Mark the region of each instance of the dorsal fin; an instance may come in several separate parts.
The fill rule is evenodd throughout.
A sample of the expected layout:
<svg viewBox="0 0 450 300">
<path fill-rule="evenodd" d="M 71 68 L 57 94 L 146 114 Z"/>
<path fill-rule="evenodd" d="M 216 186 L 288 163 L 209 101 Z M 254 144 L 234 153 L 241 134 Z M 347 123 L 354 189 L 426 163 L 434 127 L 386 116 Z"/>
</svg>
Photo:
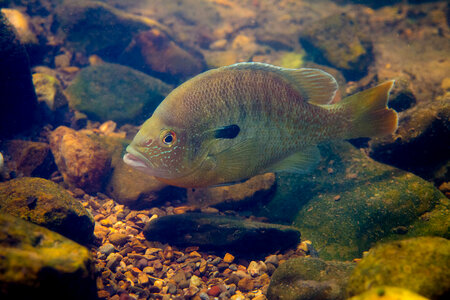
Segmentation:
<svg viewBox="0 0 450 300">
<path fill-rule="evenodd" d="M 338 89 L 338 85 L 334 77 L 327 72 L 317 69 L 310 68 L 290 69 L 279 67 L 265 63 L 251 62 L 239 63 L 221 68 L 244 69 L 263 70 L 271 72 L 275 72 L 289 80 L 301 93 L 305 98 L 305 100 L 313 104 L 320 104 L 318 105 L 330 104 L 334 98 Z"/>
</svg>

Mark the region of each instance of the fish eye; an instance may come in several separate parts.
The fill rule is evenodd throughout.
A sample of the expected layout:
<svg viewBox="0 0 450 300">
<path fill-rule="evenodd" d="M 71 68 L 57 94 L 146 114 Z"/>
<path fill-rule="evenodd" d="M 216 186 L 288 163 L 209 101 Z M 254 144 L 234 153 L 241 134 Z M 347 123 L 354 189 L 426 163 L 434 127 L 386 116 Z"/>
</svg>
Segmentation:
<svg viewBox="0 0 450 300">
<path fill-rule="evenodd" d="M 161 140 L 165 146 L 169 146 L 170 147 L 174 145 L 176 141 L 176 133 L 172 130 L 163 130 L 161 134 Z"/>
</svg>

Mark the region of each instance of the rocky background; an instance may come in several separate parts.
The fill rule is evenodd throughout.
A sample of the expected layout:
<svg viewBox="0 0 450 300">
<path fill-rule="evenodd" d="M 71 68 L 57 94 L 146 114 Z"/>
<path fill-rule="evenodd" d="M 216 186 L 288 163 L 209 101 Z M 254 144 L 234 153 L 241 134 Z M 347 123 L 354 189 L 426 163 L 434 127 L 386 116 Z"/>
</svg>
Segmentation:
<svg viewBox="0 0 450 300">
<path fill-rule="evenodd" d="M 0 298 L 93 299 L 353 299 L 446 299 L 450 292 L 450 170 L 450 6 L 447 1 L 295 0 L 144 0 L 128 1 L 0 0 Z M 339 82 L 341 98 L 391 78 L 397 80 L 388 105 L 399 111 L 399 128 L 393 135 L 373 140 L 361 139 L 320 146 L 323 161 L 311 175 L 263 174 L 233 186 L 186 190 L 166 185 L 123 164 L 123 151 L 143 122 L 174 87 L 204 70 L 243 61 L 259 61 L 290 68 L 309 67 L 321 68 L 334 75 Z"/>
</svg>

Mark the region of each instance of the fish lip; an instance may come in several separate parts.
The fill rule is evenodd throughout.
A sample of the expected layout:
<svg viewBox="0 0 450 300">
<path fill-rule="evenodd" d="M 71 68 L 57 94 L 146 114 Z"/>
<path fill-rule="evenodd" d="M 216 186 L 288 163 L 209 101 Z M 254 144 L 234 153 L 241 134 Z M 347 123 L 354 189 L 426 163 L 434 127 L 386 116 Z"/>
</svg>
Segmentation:
<svg viewBox="0 0 450 300">
<path fill-rule="evenodd" d="M 133 167 L 142 168 L 150 168 L 154 167 L 152 163 L 147 159 L 146 160 L 145 156 L 135 149 L 130 144 L 126 149 L 127 153 L 124 155 L 123 159 L 125 163 Z"/>
</svg>

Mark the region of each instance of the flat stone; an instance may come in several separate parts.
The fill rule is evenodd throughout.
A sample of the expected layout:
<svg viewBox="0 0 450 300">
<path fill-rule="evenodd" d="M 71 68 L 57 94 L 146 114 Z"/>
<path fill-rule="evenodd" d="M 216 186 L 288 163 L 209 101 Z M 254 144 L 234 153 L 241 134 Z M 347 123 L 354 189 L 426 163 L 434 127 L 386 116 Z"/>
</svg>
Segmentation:
<svg viewBox="0 0 450 300">
<path fill-rule="evenodd" d="M 0 214 L 0 270 L 0 292 L 3 299 L 97 299 L 94 269 L 94 262 L 88 249 L 60 235 L 45 228 L 12 216 L 8 214 Z"/>
<path fill-rule="evenodd" d="M 117 246 L 121 246 L 125 244 L 129 239 L 128 235 L 116 232 L 117 233 L 111 233 L 108 237 L 109 241 L 113 244 Z"/>
<path fill-rule="evenodd" d="M 259 254 L 281 250 L 296 246 L 299 241 L 300 236 L 300 232 L 291 227 L 287 226 L 244 220 L 240 218 L 203 214 L 188 213 L 187 214 L 175 215 L 160 217 L 148 223 L 144 229 L 144 234 L 147 239 L 151 241 L 158 241 L 181 247 L 192 246 L 199 246 L 202 248 L 222 251 L 224 250 L 241 254 Z"/>
<path fill-rule="evenodd" d="M 348 262 L 326 261 L 316 258 L 300 257 L 288 260 L 279 266 L 272 275 L 267 294 L 269 299 L 299 300 L 316 299 L 345 299 L 346 294 L 345 289 L 348 279 L 356 264 Z"/>
<path fill-rule="evenodd" d="M 94 229 L 94 220 L 90 213 L 83 207 L 79 201 L 75 199 L 62 188 L 54 182 L 45 179 L 34 177 L 23 177 L 0 183 L 0 213 L 7 213 L 21 218 L 55 231 L 80 243 L 87 243 L 92 240 Z"/>
</svg>

